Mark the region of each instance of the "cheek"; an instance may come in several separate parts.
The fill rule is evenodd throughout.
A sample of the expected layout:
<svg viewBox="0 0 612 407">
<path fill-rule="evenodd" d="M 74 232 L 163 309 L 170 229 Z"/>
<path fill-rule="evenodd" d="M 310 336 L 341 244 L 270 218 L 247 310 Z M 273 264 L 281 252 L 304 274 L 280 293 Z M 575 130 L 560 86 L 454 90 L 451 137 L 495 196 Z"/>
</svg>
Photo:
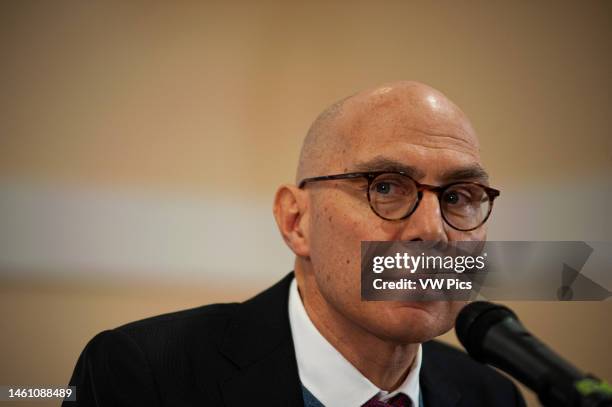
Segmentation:
<svg viewBox="0 0 612 407">
<path fill-rule="evenodd" d="M 343 192 L 337 191 L 327 191 L 313 200 L 313 213 L 311 219 L 311 233 L 312 245 L 319 250 L 327 252 L 340 253 L 344 251 L 354 255 L 356 247 L 359 251 L 361 240 L 372 240 L 372 227 L 366 227 L 371 223 L 369 207 L 364 197 L 365 203 L 356 197 L 350 196 Z M 354 258 L 348 260 L 352 262 Z"/>
<path fill-rule="evenodd" d="M 349 301 L 360 300 L 360 274 L 361 240 L 367 240 L 367 232 L 366 223 L 363 218 L 362 208 L 350 208 L 350 202 L 342 201 L 342 194 L 328 194 L 329 198 L 324 202 L 315 202 L 316 213 L 312 212 L 310 231 L 311 236 L 310 245 L 310 259 L 315 277 L 324 296 L 336 303 Z"/>
<path fill-rule="evenodd" d="M 445 228 L 449 241 L 482 241 L 486 240 L 487 233 L 486 224 L 477 229 L 469 232 L 464 232 L 456 230 L 445 224 Z"/>
<path fill-rule="evenodd" d="M 359 220 L 355 218 L 354 214 L 342 207 L 336 202 L 330 200 L 326 203 L 322 203 L 317 209 L 316 213 L 311 219 L 311 259 L 314 264 L 321 266 L 343 267 L 354 264 L 359 258 L 360 248 L 360 240 L 359 230 L 362 224 Z"/>
</svg>

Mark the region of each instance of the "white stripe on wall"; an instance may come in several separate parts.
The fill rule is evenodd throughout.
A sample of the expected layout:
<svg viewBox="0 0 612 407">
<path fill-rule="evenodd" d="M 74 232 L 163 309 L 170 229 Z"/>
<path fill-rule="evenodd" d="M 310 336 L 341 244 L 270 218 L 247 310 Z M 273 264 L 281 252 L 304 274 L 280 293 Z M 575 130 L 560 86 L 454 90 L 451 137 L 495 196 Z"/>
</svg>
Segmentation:
<svg viewBox="0 0 612 407">
<path fill-rule="evenodd" d="M 282 240 L 274 222 L 271 205 L 250 201 L 182 198 L 178 196 L 114 189 L 96 189 L 23 185 L 10 185 L 0 183 L 0 266 L 5 273 L 15 269 L 21 272 L 54 272 L 64 274 L 104 273 L 115 278 L 130 274 L 169 279 L 214 278 L 225 281 L 236 278 L 253 280 L 284 275 L 293 268 L 293 256 Z"/>
</svg>

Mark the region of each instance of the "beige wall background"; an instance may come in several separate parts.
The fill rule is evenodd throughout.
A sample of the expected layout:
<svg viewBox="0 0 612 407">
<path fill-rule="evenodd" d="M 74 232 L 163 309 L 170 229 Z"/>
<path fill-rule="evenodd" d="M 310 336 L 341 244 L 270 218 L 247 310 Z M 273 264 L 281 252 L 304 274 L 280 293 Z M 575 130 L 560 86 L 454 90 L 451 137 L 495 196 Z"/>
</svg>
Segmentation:
<svg viewBox="0 0 612 407">
<path fill-rule="evenodd" d="M 4 1 L 0 8 L 0 384 L 65 384 L 81 349 L 96 332 L 140 318 L 215 301 L 241 301 L 270 285 L 291 269 L 293 259 L 276 232 L 270 205 L 277 184 L 293 180 L 301 139 L 317 113 L 330 103 L 367 86 L 399 79 L 418 79 L 444 91 L 468 113 L 480 135 L 484 159 L 495 185 L 504 191 L 491 219 L 491 240 L 612 240 L 612 138 L 612 3 L 605 1 L 567 2 L 405 1 L 265 2 L 72 2 Z M 532 331 L 581 368 L 612 381 L 611 301 L 574 303 L 510 303 Z M 452 332 L 443 339 L 456 343 Z"/>
</svg>

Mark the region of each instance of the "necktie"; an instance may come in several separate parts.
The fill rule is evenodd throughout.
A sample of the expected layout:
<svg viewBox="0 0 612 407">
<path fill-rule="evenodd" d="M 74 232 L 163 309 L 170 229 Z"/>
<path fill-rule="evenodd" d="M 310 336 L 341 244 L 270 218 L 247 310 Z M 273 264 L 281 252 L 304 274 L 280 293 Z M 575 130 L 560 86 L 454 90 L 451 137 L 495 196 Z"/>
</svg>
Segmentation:
<svg viewBox="0 0 612 407">
<path fill-rule="evenodd" d="M 369 400 L 369 401 L 362 405 L 362 407 L 411 407 L 412 403 L 409 397 L 402 393 L 400 393 L 388 400 L 383 402 L 383 401 L 378 400 L 376 396 Z"/>
</svg>

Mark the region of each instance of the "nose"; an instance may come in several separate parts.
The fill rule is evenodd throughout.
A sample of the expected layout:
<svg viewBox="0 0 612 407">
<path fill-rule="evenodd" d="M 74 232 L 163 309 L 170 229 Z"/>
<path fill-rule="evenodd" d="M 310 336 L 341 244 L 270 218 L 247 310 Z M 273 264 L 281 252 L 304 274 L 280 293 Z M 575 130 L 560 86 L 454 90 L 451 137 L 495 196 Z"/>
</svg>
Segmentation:
<svg viewBox="0 0 612 407">
<path fill-rule="evenodd" d="M 437 195 L 431 191 L 423 191 L 422 197 L 415 212 L 407 219 L 402 233 L 401 240 L 417 240 L 443 242 L 448 242 L 448 238 L 441 213 L 440 204 Z"/>
</svg>

